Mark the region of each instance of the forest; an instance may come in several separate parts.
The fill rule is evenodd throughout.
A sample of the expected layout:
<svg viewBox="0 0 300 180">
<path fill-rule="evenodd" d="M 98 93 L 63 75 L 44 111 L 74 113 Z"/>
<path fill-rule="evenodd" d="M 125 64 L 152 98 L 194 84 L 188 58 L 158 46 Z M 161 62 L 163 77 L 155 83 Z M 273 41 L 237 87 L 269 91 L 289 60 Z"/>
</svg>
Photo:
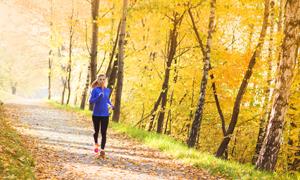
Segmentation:
<svg viewBox="0 0 300 180">
<path fill-rule="evenodd" d="M 88 101 L 92 87 L 91 83 L 96 80 L 98 74 L 105 74 L 107 86 L 112 90 L 111 100 L 115 107 L 111 112 L 112 121 L 124 123 L 140 129 L 170 136 L 192 148 L 202 152 L 207 152 L 219 158 L 238 162 L 244 164 L 252 164 L 260 170 L 295 173 L 300 171 L 300 74 L 299 54 L 300 36 L 300 0 L 121 0 L 48 0 L 42 3 L 38 0 L 15 0 L 20 7 L 29 9 L 34 12 L 44 27 L 43 51 L 45 59 L 37 59 L 34 64 L 30 62 L 30 54 L 19 65 L 21 69 L 16 68 L 12 58 L 1 62 L 0 81 L 1 89 L 17 95 L 21 90 L 29 96 L 34 96 L 34 92 L 40 91 L 46 99 L 57 101 L 63 105 L 69 105 L 92 110 L 93 106 Z M 1 56 L 6 56 L 9 52 L 1 49 Z M 32 48 L 33 53 L 38 50 Z M 30 83 L 23 78 L 30 79 Z"/>
</svg>

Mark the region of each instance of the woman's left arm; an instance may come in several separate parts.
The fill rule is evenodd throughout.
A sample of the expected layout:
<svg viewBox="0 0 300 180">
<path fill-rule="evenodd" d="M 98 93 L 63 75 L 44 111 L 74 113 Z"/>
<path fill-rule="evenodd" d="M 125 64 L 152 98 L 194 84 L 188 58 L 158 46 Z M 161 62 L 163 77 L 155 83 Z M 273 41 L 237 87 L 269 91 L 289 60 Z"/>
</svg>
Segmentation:
<svg viewBox="0 0 300 180">
<path fill-rule="evenodd" d="M 109 94 L 108 92 L 107 101 L 108 105 L 109 104 L 112 109 L 114 108 L 114 107 L 111 102 L 109 97 L 111 92 L 111 91 L 108 87 Z"/>
</svg>

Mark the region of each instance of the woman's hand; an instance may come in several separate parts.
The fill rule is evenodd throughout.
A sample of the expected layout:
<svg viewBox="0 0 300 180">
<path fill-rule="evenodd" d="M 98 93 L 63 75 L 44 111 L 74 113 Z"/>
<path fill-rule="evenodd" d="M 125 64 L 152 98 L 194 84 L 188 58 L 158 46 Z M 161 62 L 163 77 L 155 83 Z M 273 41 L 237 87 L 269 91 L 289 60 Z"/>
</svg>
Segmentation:
<svg viewBox="0 0 300 180">
<path fill-rule="evenodd" d="M 101 93 L 100 91 L 99 96 L 103 95 L 104 97 L 104 93 L 102 91 Z"/>
</svg>

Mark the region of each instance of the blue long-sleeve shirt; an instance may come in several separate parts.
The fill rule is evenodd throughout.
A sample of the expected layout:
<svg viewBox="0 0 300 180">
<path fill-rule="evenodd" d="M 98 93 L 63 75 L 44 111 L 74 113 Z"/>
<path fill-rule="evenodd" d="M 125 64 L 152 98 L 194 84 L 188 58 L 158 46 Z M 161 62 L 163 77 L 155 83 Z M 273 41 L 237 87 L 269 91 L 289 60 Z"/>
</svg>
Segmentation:
<svg viewBox="0 0 300 180">
<path fill-rule="evenodd" d="M 94 107 L 93 112 L 93 116 L 109 116 L 109 114 L 108 105 L 112 106 L 111 102 L 110 101 L 109 96 L 111 92 L 112 91 L 108 88 L 94 87 L 91 93 L 91 95 L 89 101 L 90 103 L 95 104 Z"/>
</svg>

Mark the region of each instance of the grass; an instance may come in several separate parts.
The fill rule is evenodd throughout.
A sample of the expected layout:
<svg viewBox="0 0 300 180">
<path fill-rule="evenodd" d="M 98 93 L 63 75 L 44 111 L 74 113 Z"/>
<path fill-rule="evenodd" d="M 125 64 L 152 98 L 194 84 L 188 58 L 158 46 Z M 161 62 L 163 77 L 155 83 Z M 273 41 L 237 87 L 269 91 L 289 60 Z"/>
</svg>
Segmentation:
<svg viewBox="0 0 300 180">
<path fill-rule="evenodd" d="M 181 160 L 185 163 L 190 164 L 196 167 L 206 170 L 213 175 L 219 175 L 227 177 L 229 179 L 257 179 L 261 180 L 266 179 L 280 179 L 284 180 L 289 179 L 300 179 L 298 175 L 272 173 L 261 171 L 256 170 L 254 166 L 250 164 L 241 164 L 237 162 L 219 159 L 208 153 L 198 151 L 192 148 L 189 148 L 184 144 L 168 136 L 151 132 L 136 128 L 126 124 L 120 123 L 116 123 L 111 120 L 110 126 L 113 130 L 120 133 L 124 133 L 131 137 L 136 139 L 150 147 L 157 149 L 168 154 L 177 159 Z M 81 110 L 77 107 L 63 106 L 57 103 L 50 101 L 49 103 L 53 106 L 62 109 L 75 112 L 74 111 L 86 116 L 91 116 L 91 112 L 87 110 Z"/>
<path fill-rule="evenodd" d="M 25 148 L 21 138 L 13 128 L 9 125 L 9 121 L 3 116 L 3 110 L 0 105 L 0 177 L 4 179 L 35 179 L 34 172 L 34 162 L 29 152 Z"/>
</svg>

